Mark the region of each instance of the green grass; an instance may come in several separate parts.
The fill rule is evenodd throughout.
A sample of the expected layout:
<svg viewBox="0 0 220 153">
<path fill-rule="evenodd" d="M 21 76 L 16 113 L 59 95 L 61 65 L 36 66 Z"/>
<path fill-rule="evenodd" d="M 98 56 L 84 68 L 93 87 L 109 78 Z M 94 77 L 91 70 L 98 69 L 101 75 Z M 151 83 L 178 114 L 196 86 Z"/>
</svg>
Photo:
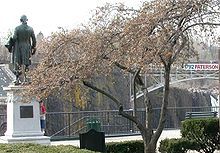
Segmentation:
<svg viewBox="0 0 220 153">
<path fill-rule="evenodd" d="M 70 145 L 63 146 L 65 145 L 53 146 L 49 146 L 34 144 L 0 144 L 0 153 L 95 153 L 95 152 L 87 150 L 81 149 L 78 148 Z"/>
</svg>

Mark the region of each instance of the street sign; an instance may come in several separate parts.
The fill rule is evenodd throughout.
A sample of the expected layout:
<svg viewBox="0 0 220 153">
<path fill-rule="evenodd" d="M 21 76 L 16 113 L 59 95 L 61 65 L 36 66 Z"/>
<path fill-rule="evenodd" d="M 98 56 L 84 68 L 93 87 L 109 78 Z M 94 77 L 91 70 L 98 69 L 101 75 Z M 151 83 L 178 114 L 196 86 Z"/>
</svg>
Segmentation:
<svg viewBox="0 0 220 153">
<path fill-rule="evenodd" d="M 219 70 L 219 64 L 203 64 L 205 63 L 201 64 L 199 64 L 195 63 L 197 64 L 191 63 L 193 64 L 188 63 L 190 64 L 185 64 L 184 67 L 185 70 L 217 70 L 215 71 Z"/>
</svg>

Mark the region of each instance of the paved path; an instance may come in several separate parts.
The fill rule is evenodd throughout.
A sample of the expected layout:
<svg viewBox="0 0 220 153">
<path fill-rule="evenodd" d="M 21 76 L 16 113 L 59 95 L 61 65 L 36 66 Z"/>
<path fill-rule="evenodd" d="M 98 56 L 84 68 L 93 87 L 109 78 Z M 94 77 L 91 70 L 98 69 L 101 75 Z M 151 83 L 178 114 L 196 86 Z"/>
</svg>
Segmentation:
<svg viewBox="0 0 220 153">
<path fill-rule="evenodd" d="M 119 142 L 135 140 L 142 140 L 142 139 L 141 135 L 133 135 L 135 136 L 130 136 L 114 137 L 106 137 L 105 140 L 106 143 L 111 142 Z M 164 130 L 161 135 L 159 139 L 158 144 L 159 146 L 159 142 L 162 140 L 166 138 L 179 138 L 181 137 L 180 130 Z M 80 144 L 79 140 L 69 140 L 67 141 L 53 141 L 52 140 L 51 145 L 73 145 L 79 147 L 80 145 Z"/>
</svg>

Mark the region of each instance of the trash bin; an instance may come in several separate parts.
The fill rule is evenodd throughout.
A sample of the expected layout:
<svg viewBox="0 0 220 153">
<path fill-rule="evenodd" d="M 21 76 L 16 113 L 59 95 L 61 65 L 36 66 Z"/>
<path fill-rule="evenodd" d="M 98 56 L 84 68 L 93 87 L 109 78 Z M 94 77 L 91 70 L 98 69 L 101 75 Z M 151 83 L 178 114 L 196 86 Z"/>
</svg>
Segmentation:
<svg viewBox="0 0 220 153">
<path fill-rule="evenodd" d="M 99 120 L 94 118 L 90 118 L 89 120 L 88 118 L 86 125 L 87 123 L 87 130 L 90 131 L 88 130 L 93 129 L 97 131 L 101 131 L 101 124 Z"/>
<path fill-rule="evenodd" d="M 99 132 L 93 129 L 90 129 L 89 131 L 85 133 L 81 133 L 79 134 L 80 142 L 80 148 L 82 149 L 86 149 L 95 151 L 99 152 L 106 153 L 105 138 L 105 133 L 103 132 Z"/>
</svg>

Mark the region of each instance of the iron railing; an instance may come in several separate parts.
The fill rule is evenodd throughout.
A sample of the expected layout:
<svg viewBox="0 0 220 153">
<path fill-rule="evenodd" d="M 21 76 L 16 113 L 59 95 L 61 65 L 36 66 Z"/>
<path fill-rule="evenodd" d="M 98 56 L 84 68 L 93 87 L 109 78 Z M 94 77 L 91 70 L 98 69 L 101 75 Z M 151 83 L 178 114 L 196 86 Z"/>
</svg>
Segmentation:
<svg viewBox="0 0 220 153">
<path fill-rule="evenodd" d="M 87 132 L 88 128 L 88 121 L 92 119 L 98 120 L 100 124 L 95 125 L 100 126 L 101 130 L 105 132 L 105 135 L 110 135 L 133 134 L 139 133 L 139 132 L 134 123 L 127 119 L 119 115 L 117 110 L 103 110 L 101 111 L 89 111 L 67 112 L 48 112 L 46 116 L 46 134 L 54 138 L 59 137 L 78 137 L 79 133 Z M 185 120 L 185 112 L 197 112 L 210 111 L 214 111 L 218 112 L 219 107 L 168 107 L 168 114 L 166 120 L 165 129 L 179 129 L 181 125 L 181 121 Z M 158 125 L 160 114 L 160 108 L 153 108 L 153 121 L 152 125 L 155 129 Z M 138 109 L 137 118 L 143 123 L 145 123 L 146 113 L 144 109 Z M 6 114 L 0 114 L 0 126 L 5 126 L 6 121 Z M 133 113 L 133 110 L 127 110 L 124 112 L 131 114 Z M 5 130 L 5 127 L 1 130 L 1 134 L 3 133 L 2 131 Z"/>
<path fill-rule="evenodd" d="M 78 137 L 78 134 L 88 131 L 88 120 L 92 119 L 96 119 L 100 121 L 101 125 L 101 131 L 104 131 L 106 135 L 132 134 L 140 133 L 139 132 L 135 125 L 129 120 L 119 115 L 117 110 L 106 110 L 102 111 L 88 111 L 70 112 L 66 113 L 62 112 L 51 112 L 47 113 L 47 135 L 54 137 L 59 136 Z M 165 126 L 166 129 L 179 129 L 181 125 L 181 121 L 185 119 L 186 112 L 195 112 L 210 111 L 214 111 L 218 112 L 218 107 L 168 107 L 168 113 Z M 153 108 L 153 117 L 154 117 L 152 125 L 155 129 L 157 126 L 159 121 L 160 113 L 160 108 Z M 146 113 L 144 109 L 139 109 L 137 115 L 137 116 L 142 123 L 145 123 Z M 133 113 L 133 110 L 127 110 L 124 112 L 131 114 Z"/>
</svg>

